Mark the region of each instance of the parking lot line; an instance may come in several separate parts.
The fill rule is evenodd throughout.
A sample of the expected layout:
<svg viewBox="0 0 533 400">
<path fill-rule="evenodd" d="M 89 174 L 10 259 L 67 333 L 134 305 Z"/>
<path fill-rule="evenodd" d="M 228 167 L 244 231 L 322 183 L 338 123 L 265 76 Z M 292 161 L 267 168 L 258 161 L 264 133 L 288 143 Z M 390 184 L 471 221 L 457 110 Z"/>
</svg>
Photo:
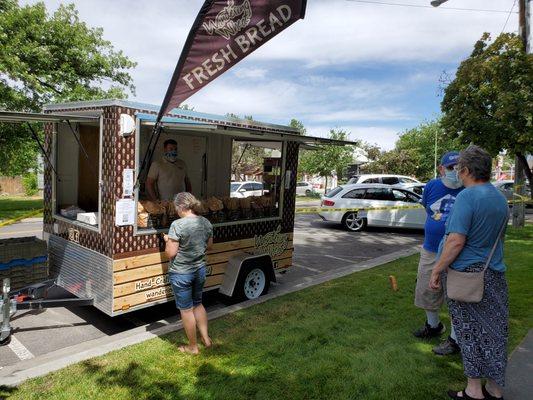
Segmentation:
<svg viewBox="0 0 533 400">
<path fill-rule="evenodd" d="M 352 259 L 348 259 L 334 256 L 330 255 L 325 255 L 323 256 L 343 261 L 353 263 L 354 261 L 354 259 L 369 259 L 373 257 L 358 256 L 354 256 Z"/>
<path fill-rule="evenodd" d="M 323 271 L 309 267 L 298 264 L 297 264 L 293 262 L 293 266 L 309 270 L 313 272 L 320 273 L 325 272 Z"/>
<path fill-rule="evenodd" d="M 13 335 L 12 334 L 11 339 L 11 340 L 8 346 L 17 356 L 20 360 L 28 360 L 34 358 L 34 356 L 17 338 Z"/>
</svg>

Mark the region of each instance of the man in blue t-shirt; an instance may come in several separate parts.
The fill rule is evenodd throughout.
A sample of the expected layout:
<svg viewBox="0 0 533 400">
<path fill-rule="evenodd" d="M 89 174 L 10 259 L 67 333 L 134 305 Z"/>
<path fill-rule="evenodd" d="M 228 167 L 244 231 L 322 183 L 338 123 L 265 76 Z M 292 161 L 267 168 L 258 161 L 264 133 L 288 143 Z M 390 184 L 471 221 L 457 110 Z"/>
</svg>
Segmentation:
<svg viewBox="0 0 533 400">
<path fill-rule="evenodd" d="M 463 188 L 454 169 L 459 159 L 459 152 L 452 151 L 443 155 L 439 168 L 440 177 L 429 181 L 425 187 L 421 203 L 425 207 L 427 215 L 426 220 L 424 242 L 420 255 L 415 295 L 415 305 L 426 312 L 426 321 L 423 327 L 413 333 L 417 338 L 429 338 L 441 335 L 446 329 L 439 317 L 439 312 L 444 300 L 443 290 L 433 290 L 429 288 L 429 280 L 436 261 L 439 244 L 445 233 L 445 225 L 454 204 L 456 197 Z M 433 349 L 435 353 L 440 355 L 453 354 L 459 350 L 455 340 L 453 329 L 445 342 Z"/>
</svg>

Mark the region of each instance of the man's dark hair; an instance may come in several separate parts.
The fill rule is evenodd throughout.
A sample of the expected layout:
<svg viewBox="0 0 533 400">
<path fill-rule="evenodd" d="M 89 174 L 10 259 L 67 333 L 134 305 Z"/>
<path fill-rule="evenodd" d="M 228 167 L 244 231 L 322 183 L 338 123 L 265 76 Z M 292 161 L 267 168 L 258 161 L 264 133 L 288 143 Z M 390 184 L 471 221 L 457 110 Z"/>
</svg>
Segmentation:
<svg viewBox="0 0 533 400">
<path fill-rule="evenodd" d="M 173 139 L 168 139 L 164 142 L 163 146 L 165 149 L 167 145 L 176 145 L 177 147 L 177 142 Z"/>
<path fill-rule="evenodd" d="M 489 181 L 491 176 L 492 163 L 492 159 L 489 153 L 479 146 L 474 145 L 470 145 L 467 149 L 462 151 L 460 155 L 458 164 L 459 168 L 467 168 L 472 177 L 477 180 L 485 181 Z"/>
</svg>

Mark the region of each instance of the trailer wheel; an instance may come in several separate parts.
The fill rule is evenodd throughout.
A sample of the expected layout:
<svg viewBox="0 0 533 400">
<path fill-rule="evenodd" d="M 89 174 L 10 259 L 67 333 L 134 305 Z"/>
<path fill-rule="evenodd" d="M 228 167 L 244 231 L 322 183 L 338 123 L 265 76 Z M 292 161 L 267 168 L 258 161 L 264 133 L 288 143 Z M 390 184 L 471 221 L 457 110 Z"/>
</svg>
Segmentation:
<svg viewBox="0 0 533 400">
<path fill-rule="evenodd" d="M 238 300 L 250 300 L 255 299 L 268 292 L 270 284 L 270 279 L 265 267 L 262 265 L 246 265 L 240 272 L 235 289 L 234 298 Z"/>
</svg>

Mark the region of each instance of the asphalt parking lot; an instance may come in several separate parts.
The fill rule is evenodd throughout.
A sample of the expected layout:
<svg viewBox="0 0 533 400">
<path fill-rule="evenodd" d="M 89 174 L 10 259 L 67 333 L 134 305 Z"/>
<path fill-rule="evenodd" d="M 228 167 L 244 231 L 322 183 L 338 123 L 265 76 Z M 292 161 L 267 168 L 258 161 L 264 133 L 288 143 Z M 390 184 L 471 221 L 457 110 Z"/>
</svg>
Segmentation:
<svg viewBox="0 0 533 400">
<path fill-rule="evenodd" d="M 23 360 L 27 360 L 91 340 L 113 335 L 141 326 L 174 317 L 177 313 L 172 302 L 112 318 L 91 307 L 57 308 L 19 312 L 15 315 L 12 324 L 14 331 L 11 343 L 7 346 L 0 347 L 0 368 L 14 365 Z M 293 267 L 284 274 L 278 276 L 278 282 L 271 286 L 271 292 L 310 281 L 322 274 L 333 271 L 420 244 L 423 238 L 423 231 L 392 229 L 370 229 L 364 232 L 354 233 L 345 231 L 341 227 L 324 222 L 316 215 L 297 215 L 295 223 L 294 252 Z M 227 306 L 217 294 L 212 292 L 207 294 L 205 301 L 209 313 Z M 40 232 L 39 222 L 35 220 L 18 226 L 18 231 L 28 235 L 28 231 Z M 10 234 L 16 234 L 17 227 L 10 227 Z M 4 236 L 6 232 L 0 232 Z"/>
</svg>

